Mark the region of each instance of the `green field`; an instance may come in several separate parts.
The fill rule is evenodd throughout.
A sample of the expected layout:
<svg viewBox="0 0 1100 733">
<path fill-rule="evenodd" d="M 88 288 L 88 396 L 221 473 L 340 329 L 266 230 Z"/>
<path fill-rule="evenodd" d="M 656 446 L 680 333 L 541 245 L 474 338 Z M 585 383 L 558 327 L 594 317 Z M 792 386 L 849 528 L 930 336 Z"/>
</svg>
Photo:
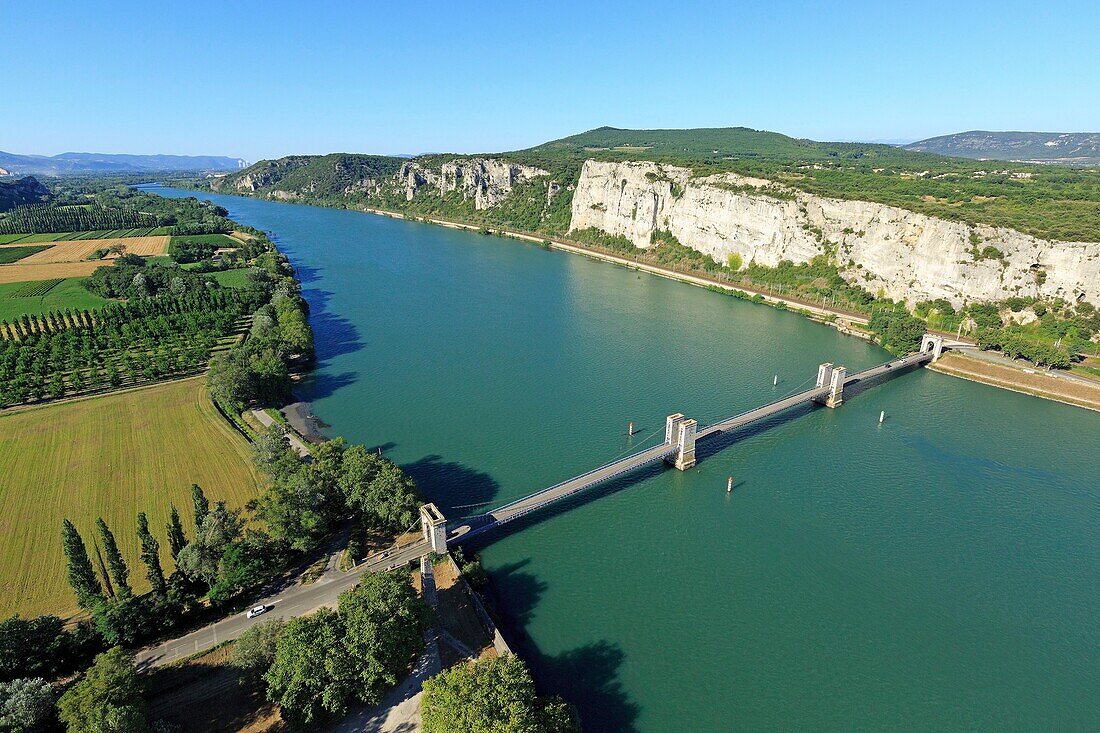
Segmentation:
<svg viewBox="0 0 1100 733">
<path fill-rule="evenodd" d="M 166 571 L 172 570 L 164 529 L 171 502 L 180 508 L 188 534 L 192 534 L 190 484 L 201 484 L 212 501 L 223 500 L 238 508 L 259 493 L 258 479 L 250 463 L 248 443 L 217 414 L 205 391 L 205 379 L 199 377 L 116 394 L 0 415 L 0 619 L 16 612 L 28 616 L 44 613 L 72 614 L 78 609 L 66 581 L 66 570 L 59 539 L 61 520 L 71 518 L 91 549 L 95 518 L 101 515 L 111 527 L 130 569 L 130 578 L 137 592 L 148 590 L 135 531 L 135 513 L 145 511 L 160 542 Z"/>
<path fill-rule="evenodd" d="M 27 234 L 6 234 L 4 235 L 0 235 L 0 245 L 9 244 L 14 244 L 28 236 Z"/>
<path fill-rule="evenodd" d="M 49 248 L 49 245 L 33 245 L 31 246 L 12 246 L 0 248 L 0 264 L 8 264 L 16 262 L 31 255 Z"/>
<path fill-rule="evenodd" d="M 243 288 L 248 286 L 248 268 L 239 268 L 210 273 L 223 287 L 232 288 Z"/>
<path fill-rule="evenodd" d="M 86 290 L 82 284 L 84 278 L 67 278 L 67 279 L 22 283 L 0 284 L 0 320 L 11 321 L 24 314 L 32 316 L 69 308 L 81 310 L 93 310 L 111 302 Z M 55 284 L 42 293 L 42 289 L 50 282 Z"/>
</svg>

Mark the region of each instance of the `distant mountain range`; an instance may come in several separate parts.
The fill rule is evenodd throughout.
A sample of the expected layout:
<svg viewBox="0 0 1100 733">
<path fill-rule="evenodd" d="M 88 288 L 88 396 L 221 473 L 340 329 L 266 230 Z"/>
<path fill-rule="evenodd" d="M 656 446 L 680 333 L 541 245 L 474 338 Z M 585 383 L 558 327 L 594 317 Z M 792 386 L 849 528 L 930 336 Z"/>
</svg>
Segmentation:
<svg viewBox="0 0 1100 733">
<path fill-rule="evenodd" d="M 141 155 L 85 153 L 65 153 L 53 156 L 21 155 L 0 151 L 0 175 L 54 175 L 96 173 L 129 173 L 183 171 L 231 171 L 245 168 L 247 164 L 243 159 L 217 156 Z"/>
<path fill-rule="evenodd" d="M 1056 163 L 1065 165 L 1088 166 L 1100 164 L 1100 133 L 1070 133 L 970 131 L 926 139 L 903 146 L 908 150 L 957 157 L 1025 162 Z"/>
</svg>

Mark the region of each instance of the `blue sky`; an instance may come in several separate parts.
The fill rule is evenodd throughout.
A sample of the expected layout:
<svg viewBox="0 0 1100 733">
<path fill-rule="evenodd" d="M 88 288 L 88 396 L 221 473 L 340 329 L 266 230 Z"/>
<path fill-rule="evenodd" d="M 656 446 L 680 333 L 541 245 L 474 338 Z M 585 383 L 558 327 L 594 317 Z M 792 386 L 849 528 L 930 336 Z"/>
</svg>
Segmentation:
<svg viewBox="0 0 1100 733">
<path fill-rule="evenodd" d="M 491 2 L 142 2 L 12 2 L 0 2 L 0 151 L 51 154 L 74 151 L 235 155 L 253 160 L 293 153 L 355 152 L 494 151 L 519 148 L 598 126 L 641 127 L 747 126 L 822 140 L 914 139 L 970 129 L 1100 131 L 1100 2 L 1076 2 L 730 2 Z"/>
</svg>

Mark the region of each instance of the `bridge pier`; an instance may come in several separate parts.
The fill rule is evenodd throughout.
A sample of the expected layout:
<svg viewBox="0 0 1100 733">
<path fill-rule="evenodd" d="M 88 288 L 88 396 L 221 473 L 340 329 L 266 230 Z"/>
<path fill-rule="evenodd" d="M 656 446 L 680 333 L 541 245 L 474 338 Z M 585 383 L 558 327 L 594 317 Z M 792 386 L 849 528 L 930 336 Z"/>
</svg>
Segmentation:
<svg viewBox="0 0 1100 733">
<path fill-rule="evenodd" d="M 942 354 L 944 347 L 944 337 L 935 334 L 927 333 L 923 336 L 920 348 L 921 353 L 933 353 L 932 362 L 936 362 Z"/>
<path fill-rule="evenodd" d="M 817 388 L 828 387 L 830 391 L 825 397 L 814 399 L 834 409 L 843 403 L 843 388 L 847 376 L 846 367 L 842 366 L 835 366 L 831 363 L 822 363 L 819 367 L 816 383 Z"/>
<path fill-rule="evenodd" d="M 693 419 L 686 419 L 680 412 L 666 417 L 666 444 L 677 445 L 678 450 L 674 457 L 666 460 L 680 470 L 687 470 L 696 464 L 695 449 L 697 426 L 697 421 Z"/>
<path fill-rule="evenodd" d="M 432 551 L 442 554 L 447 552 L 447 535 L 446 520 L 434 502 L 420 506 L 420 515 L 422 531 Z"/>
</svg>

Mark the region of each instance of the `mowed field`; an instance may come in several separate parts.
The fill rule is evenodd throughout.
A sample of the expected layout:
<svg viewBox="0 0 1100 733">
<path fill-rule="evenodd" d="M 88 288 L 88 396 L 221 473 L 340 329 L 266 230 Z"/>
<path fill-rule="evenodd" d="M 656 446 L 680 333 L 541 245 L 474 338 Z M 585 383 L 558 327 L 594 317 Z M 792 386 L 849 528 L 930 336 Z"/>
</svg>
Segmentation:
<svg viewBox="0 0 1100 733">
<path fill-rule="evenodd" d="M 113 260 L 95 260 L 80 262 L 39 263 L 28 264 L 23 261 L 7 265 L 0 265 L 0 284 L 20 283 L 30 281 L 48 280 L 90 276 L 98 267 L 109 266 L 113 264 Z"/>
<path fill-rule="evenodd" d="M 127 253 L 146 256 L 166 254 L 170 237 L 166 236 L 138 237 L 110 239 L 92 239 L 72 241 L 60 241 L 53 243 L 48 248 L 19 260 L 19 264 L 34 264 L 72 262 L 78 262 L 86 260 L 97 250 L 109 248 L 114 245 L 121 244 L 125 246 Z M 108 254 L 108 259 L 114 256 Z"/>
<path fill-rule="evenodd" d="M 94 556 L 95 520 L 101 515 L 111 527 L 129 567 L 131 582 L 138 593 L 148 589 L 135 528 L 136 513 L 145 511 L 160 545 L 166 573 L 172 570 L 165 534 L 170 502 L 178 506 L 189 536 L 193 535 L 190 489 L 192 482 L 202 485 L 211 501 L 222 500 L 237 508 L 258 494 L 259 482 L 251 463 L 247 442 L 224 421 L 206 396 L 204 376 L 146 388 L 0 415 L 0 619 L 14 613 L 30 616 L 48 612 L 66 616 L 78 611 L 66 580 L 66 566 L 60 544 L 60 525 L 63 518 L 72 519 Z"/>
</svg>

